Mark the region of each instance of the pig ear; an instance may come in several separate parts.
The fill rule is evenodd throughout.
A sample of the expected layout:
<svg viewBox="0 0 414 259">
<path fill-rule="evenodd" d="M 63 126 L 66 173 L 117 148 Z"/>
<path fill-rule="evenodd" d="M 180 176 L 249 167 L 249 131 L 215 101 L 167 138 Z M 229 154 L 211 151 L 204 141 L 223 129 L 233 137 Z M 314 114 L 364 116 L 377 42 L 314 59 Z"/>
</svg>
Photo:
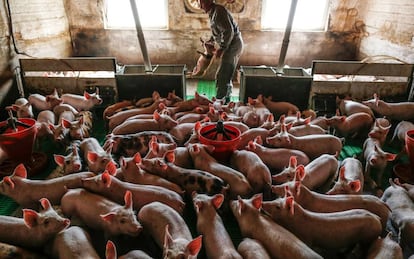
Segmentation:
<svg viewBox="0 0 414 259">
<path fill-rule="evenodd" d="M 125 208 L 128 209 L 132 209 L 133 204 L 132 195 L 131 191 L 129 190 L 127 190 L 124 197 L 125 204 Z"/>
<path fill-rule="evenodd" d="M 306 125 L 310 124 L 311 120 L 311 116 L 309 117 L 307 117 L 304 122 Z"/>
<path fill-rule="evenodd" d="M 84 91 L 84 95 L 85 99 L 90 99 L 91 97 L 91 95 L 86 91 Z"/>
<path fill-rule="evenodd" d="M 110 212 L 106 214 L 101 214 L 100 216 L 104 221 L 113 222 L 115 218 L 116 214 L 114 212 Z"/>
<path fill-rule="evenodd" d="M 296 167 L 295 176 L 295 181 L 302 181 L 306 175 L 305 169 L 304 165 L 300 165 Z"/>
<path fill-rule="evenodd" d="M 23 218 L 25 223 L 27 227 L 31 228 L 36 226 L 37 224 L 38 226 L 37 220 L 39 216 L 37 212 L 33 210 L 29 209 L 23 209 Z"/>
<path fill-rule="evenodd" d="M 139 152 L 135 153 L 135 154 L 133 158 L 133 160 L 136 164 L 140 164 L 142 162 L 142 158 Z"/>
<path fill-rule="evenodd" d="M 256 149 L 256 146 L 253 141 L 250 140 L 247 145 L 247 147 L 246 145 L 247 150 L 251 151 Z"/>
<path fill-rule="evenodd" d="M 61 124 L 63 128 L 67 129 L 71 127 L 71 122 L 65 119 L 62 119 Z"/>
<path fill-rule="evenodd" d="M 345 168 L 343 165 L 340 169 L 339 174 L 339 179 L 342 180 L 346 180 L 345 175 Z"/>
<path fill-rule="evenodd" d="M 213 197 L 212 202 L 212 203 L 215 209 L 219 209 L 221 206 L 224 200 L 224 195 L 222 194 L 217 194 Z"/>
<path fill-rule="evenodd" d="M 52 155 L 54 156 L 54 160 L 58 166 L 63 167 L 64 165 L 65 160 L 64 156 L 56 154 Z"/>
<path fill-rule="evenodd" d="M 9 176 L 6 176 L 4 177 L 2 182 L 3 182 L 8 185 L 11 189 L 14 189 L 15 185 L 13 181 Z"/>
<path fill-rule="evenodd" d="M 245 204 L 243 200 L 240 196 L 239 194 L 238 197 L 238 202 L 239 204 L 238 209 L 238 213 L 240 216 L 243 210 L 244 210 L 246 205 Z"/>
<path fill-rule="evenodd" d="M 361 188 L 361 184 L 360 180 L 353 180 L 355 181 L 351 181 L 349 184 L 350 188 L 355 192 L 359 192 Z"/>
<path fill-rule="evenodd" d="M 50 201 L 46 198 L 42 198 L 39 200 L 41 205 L 44 210 L 47 210 L 51 208 L 52 207 Z"/>
<path fill-rule="evenodd" d="M 257 136 L 254 140 L 254 142 L 258 144 L 263 145 L 263 140 L 261 136 Z"/>
<path fill-rule="evenodd" d="M 166 161 L 172 163 L 174 163 L 175 159 L 175 155 L 174 150 L 170 150 L 166 152 L 164 156 Z"/>
<path fill-rule="evenodd" d="M 202 235 L 199 236 L 191 241 L 187 244 L 186 250 L 190 256 L 191 255 L 192 257 L 196 257 L 201 249 L 202 243 Z"/>
<path fill-rule="evenodd" d="M 166 224 L 165 228 L 164 241 L 164 245 L 163 243 L 164 250 L 166 250 L 170 247 L 171 247 L 173 240 L 173 239 L 169 231 L 169 226 L 170 225 Z"/>
<path fill-rule="evenodd" d="M 199 132 L 202 126 L 201 127 L 201 122 L 199 121 L 198 120 L 195 124 L 194 128 L 198 135 L 199 134 L 201 133 Z"/>
<path fill-rule="evenodd" d="M 290 196 L 286 198 L 285 203 L 286 208 L 288 209 L 291 215 L 294 215 L 294 198 L 291 196 Z"/>
<path fill-rule="evenodd" d="M 301 183 L 300 181 L 296 181 L 294 184 L 294 190 L 296 193 L 296 197 L 300 195 Z"/>
<path fill-rule="evenodd" d="M 262 204 L 262 193 L 257 193 L 259 194 L 255 194 L 252 198 L 252 204 L 255 208 L 259 210 L 261 208 Z"/>
<path fill-rule="evenodd" d="M 95 163 L 96 162 L 98 158 L 98 154 L 97 153 L 92 151 L 88 151 L 87 156 L 88 161 L 92 163 Z"/>
<path fill-rule="evenodd" d="M 160 121 L 161 116 L 160 115 L 157 111 L 154 111 L 153 116 L 154 120 L 158 121 L 159 119 Z"/>
<path fill-rule="evenodd" d="M 110 240 L 108 240 L 106 246 L 105 255 L 106 259 L 117 259 L 117 253 L 114 243 Z"/>
<path fill-rule="evenodd" d="M 106 171 L 104 171 L 101 176 L 101 179 L 104 184 L 105 187 L 109 188 L 111 184 L 111 178 L 110 174 Z"/>
<path fill-rule="evenodd" d="M 13 172 L 12 176 L 18 176 L 22 178 L 27 178 L 27 171 L 23 163 L 19 163 L 21 164 L 17 165 Z"/>
<path fill-rule="evenodd" d="M 151 140 L 149 144 L 151 152 L 152 151 L 156 156 L 159 152 L 159 143 L 155 142 Z"/>
<path fill-rule="evenodd" d="M 289 160 L 289 168 L 296 168 L 297 166 L 297 157 L 295 156 L 291 156 Z"/>
<path fill-rule="evenodd" d="M 394 161 L 397 156 L 396 154 L 386 153 L 386 157 L 387 161 Z"/>
<path fill-rule="evenodd" d="M 105 167 L 105 171 L 106 171 L 111 175 L 115 175 L 117 170 L 117 168 L 114 162 L 112 161 L 113 160 L 109 161 Z"/>
</svg>

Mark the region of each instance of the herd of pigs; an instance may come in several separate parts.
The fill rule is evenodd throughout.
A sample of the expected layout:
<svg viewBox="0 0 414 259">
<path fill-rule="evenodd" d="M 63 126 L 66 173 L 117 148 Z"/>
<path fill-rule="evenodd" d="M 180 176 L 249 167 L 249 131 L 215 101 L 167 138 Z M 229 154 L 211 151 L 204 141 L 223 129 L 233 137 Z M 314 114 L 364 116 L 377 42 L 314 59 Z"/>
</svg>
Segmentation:
<svg viewBox="0 0 414 259">
<path fill-rule="evenodd" d="M 155 91 L 151 97 L 134 101 L 124 100 L 106 107 L 102 113 L 107 132 L 106 139 L 99 140 L 92 136 L 93 123 L 97 120 L 96 106 L 102 103 L 99 93 L 69 94 L 58 95 L 56 90 L 49 95 L 32 94 L 27 99 L 21 98 L 7 108 L 13 110 L 17 117 L 31 117 L 37 120 L 37 142 L 48 138 L 57 145 L 66 147 L 65 153 L 53 155 L 60 175 L 42 180 L 28 179 L 25 164 L 19 164 L 10 175 L 4 176 L 0 183 L 0 194 L 10 197 L 22 207 L 22 216 L 0 216 L 0 240 L 4 258 L 278 258 L 413 258 L 414 249 L 414 185 L 395 178 L 388 181 L 390 162 L 403 158 L 405 133 L 414 127 L 414 102 L 387 103 L 374 94 L 373 99 L 362 101 L 337 98 L 337 114 L 331 117 L 319 116 L 312 110 L 300 111 L 293 103 L 272 101 L 271 97 L 249 97 L 247 103 L 240 102 L 224 104 L 222 100 L 210 99 L 196 92 L 194 98 L 185 101 L 171 92 L 165 98 Z M 230 158 L 222 161 L 214 156 L 214 147 L 199 142 L 200 131 L 204 126 L 219 121 L 240 129 L 240 142 Z M 339 158 L 344 144 L 350 139 L 361 140 L 363 152 L 357 157 Z M 396 154 L 384 151 L 384 146 L 392 141 L 403 151 Z M 241 239 L 236 241 L 225 222 L 234 222 Z"/>
</svg>

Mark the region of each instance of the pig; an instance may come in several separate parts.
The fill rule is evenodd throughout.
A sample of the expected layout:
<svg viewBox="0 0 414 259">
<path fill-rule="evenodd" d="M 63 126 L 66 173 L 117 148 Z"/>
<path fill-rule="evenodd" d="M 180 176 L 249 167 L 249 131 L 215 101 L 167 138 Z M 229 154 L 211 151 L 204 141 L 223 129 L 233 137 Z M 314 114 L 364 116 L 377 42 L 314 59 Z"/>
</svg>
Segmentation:
<svg viewBox="0 0 414 259">
<path fill-rule="evenodd" d="M 391 179 L 389 179 L 390 186 L 386 188 L 381 198 L 390 208 L 392 212 L 390 217 L 392 225 L 398 232 L 398 238 L 397 242 L 402 245 L 411 244 L 414 240 L 414 204 L 413 200 L 409 196 L 407 191 L 402 187 L 398 185 Z"/>
<path fill-rule="evenodd" d="M 326 134 L 327 132 L 326 130 L 317 125 L 314 125 L 309 122 L 310 123 L 307 123 L 302 125 L 291 127 L 290 125 L 288 128 L 288 132 L 293 135 L 297 137 L 315 134 Z"/>
<path fill-rule="evenodd" d="M 83 154 L 83 158 L 87 163 L 88 170 L 95 173 L 102 173 L 105 169 L 105 167 L 109 161 L 113 161 L 111 150 L 111 146 L 105 151 L 101 146 L 96 138 L 90 137 L 91 138 L 86 138 L 81 141 L 80 145 L 80 149 Z"/>
<path fill-rule="evenodd" d="M 143 251 L 141 250 L 132 250 L 125 254 L 119 257 L 117 255 L 117 251 L 114 243 L 110 240 L 108 240 L 106 245 L 105 254 L 105 258 L 108 259 L 135 259 L 133 258 L 140 259 L 150 259 L 154 258 L 150 256 Z"/>
<path fill-rule="evenodd" d="M 100 175 L 88 178 L 82 180 L 82 187 L 92 192 L 97 193 L 114 201 L 119 203 L 122 202 L 124 193 L 128 190 L 133 194 L 133 201 L 134 209 L 139 210 L 146 204 L 156 201 L 166 204 L 182 215 L 185 204 L 182 197 L 175 192 L 159 186 L 142 185 L 124 182 L 119 180 L 107 172 L 105 172 Z"/>
<path fill-rule="evenodd" d="M 254 140 L 259 136 L 262 138 L 260 139 L 265 139 L 270 136 L 272 136 L 272 134 L 273 132 L 264 128 L 252 128 L 244 132 L 240 135 L 240 141 L 238 145 L 237 144 L 237 149 L 245 149 L 249 142 Z M 263 144 L 263 143 L 264 142 L 260 143 Z"/>
<path fill-rule="evenodd" d="M 201 235 L 193 239 L 190 231 L 182 216 L 165 204 L 158 202 L 153 202 L 146 205 L 138 212 L 138 219 L 142 224 L 144 228 L 153 238 L 159 247 L 163 249 L 163 258 L 175 258 L 196 259 L 202 245 L 202 237 Z"/>
<path fill-rule="evenodd" d="M 281 119 L 278 119 L 284 122 L 286 124 L 290 124 L 291 122 L 293 127 L 302 125 L 309 124 L 311 120 L 311 117 L 303 118 L 302 119 L 302 115 L 300 111 L 299 110 L 296 114 L 296 116 L 289 116 L 281 115 Z"/>
<path fill-rule="evenodd" d="M 377 238 L 369 247 L 366 257 L 368 259 L 387 259 L 391 258 L 396 259 L 403 259 L 403 251 L 401 247 L 397 242 L 393 240 L 392 236 L 392 232 L 390 232 L 383 238 Z"/>
<path fill-rule="evenodd" d="M 364 184 L 364 179 L 362 163 L 357 159 L 352 157 L 348 157 L 343 160 L 339 171 L 339 175 L 338 179 L 332 187 L 326 194 L 332 195 L 337 194 L 361 194 L 363 190 Z"/>
<path fill-rule="evenodd" d="M 54 135 L 53 134 L 49 127 L 49 124 L 55 124 L 56 120 L 55 114 L 51 111 L 49 110 L 45 110 L 40 112 L 39 113 L 36 120 L 36 125 L 37 129 L 36 138 L 41 138 Z"/>
<path fill-rule="evenodd" d="M 116 169 L 115 163 L 111 162 L 108 163 L 106 169 L 109 173 L 122 181 L 138 184 L 160 186 L 175 192 L 180 195 L 182 195 L 184 191 L 180 186 L 164 178 L 146 171 L 141 168 L 141 163 L 142 159 L 138 152 L 133 157 L 129 158 L 120 157 L 120 168 Z M 112 166 L 112 171 L 115 170 L 115 172 L 111 174 L 111 168 Z"/>
<path fill-rule="evenodd" d="M 82 188 L 69 190 L 62 198 L 61 205 L 62 212 L 69 217 L 80 219 L 82 223 L 93 229 L 102 230 L 109 237 L 123 234 L 137 237 L 142 230 L 142 228 L 133 209 L 133 203 L 132 194 L 130 191 L 126 191 L 124 197 L 125 207 L 100 195 L 92 193 Z"/>
<path fill-rule="evenodd" d="M 200 40 L 204 49 L 204 52 L 198 51 L 196 52 L 200 54 L 200 57 L 198 58 L 196 66 L 192 69 L 191 76 L 196 77 L 202 77 L 205 75 L 208 68 L 212 62 L 215 50 L 214 39 L 212 36 L 209 40 L 203 40 L 201 37 Z"/>
<path fill-rule="evenodd" d="M 312 190 L 323 190 L 329 187 L 337 175 L 339 164 L 338 160 L 335 155 L 324 154 L 312 160 L 307 166 L 302 165 L 296 166 L 289 165 L 287 169 L 278 174 L 273 176 L 272 179 L 275 184 L 281 184 L 288 181 L 300 180 L 305 186 Z M 296 174 L 300 175 L 299 179 L 296 178 Z M 293 165 L 298 163 L 293 161 Z M 297 157 L 293 157 L 295 161 Z"/>
<path fill-rule="evenodd" d="M 368 194 L 331 195 L 321 194 L 310 190 L 298 181 L 292 182 L 288 185 L 280 189 L 276 186 L 272 186 L 272 191 L 280 197 L 283 197 L 288 191 L 302 207 L 311 211 L 325 213 L 334 212 L 352 209 L 365 209 L 379 216 L 382 224 L 382 228 L 386 230 L 386 225 L 391 213 L 390 207 L 378 197 Z"/>
<path fill-rule="evenodd" d="M 26 98 L 22 97 L 16 100 L 15 103 L 10 106 L 6 107 L 8 109 L 16 112 L 17 119 L 18 118 L 34 118 L 34 116 L 32 106 L 28 100 Z"/>
<path fill-rule="evenodd" d="M 389 131 L 392 125 L 390 123 L 387 119 L 383 118 L 377 118 L 375 121 L 375 122 L 368 134 L 368 137 L 378 140 L 378 144 L 379 143 L 381 147 L 385 144 L 387 137 Z"/>
<path fill-rule="evenodd" d="M 23 209 L 23 218 L 19 218 L 10 216 L 0 216 L 0 242 L 2 242 L 29 249 L 41 249 L 46 245 L 48 241 L 54 238 L 56 234 L 68 227 L 70 224 L 70 220 L 59 216 L 52 206 L 49 200 L 45 198 L 39 199 L 42 209 L 38 212 L 27 208 Z"/>
<path fill-rule="evenodd" d="M 375 93 L 372 99 L 361 102 L 370 108 L 376 113 L 389 119 L 399 121 L 406 120 L 410 121 L 410 120 L 414 119 L 414 103 L 410 102 L 405 102 L 391 103 L 380 100 L 379 96 Z"/>
<path fill-rule="evenodd" d="M 276 118 L 283 114 L 287 116 L 292 115 L 296 115 L 297 112 L 301 110 L 295 105 L 289 102 L 277 101 L 272 101 L 272 96 L 267 96 L 269 97 L 263 97 L 263 102 L 264 104 Z"/>
<path fill-rule="evenodd" d="M 80 172 L 82 169 L 82 160 L 79 154 L 80 150 L 80 141 L 74 141 L 71 145 L 66 148 L 66 155 L 54 154 L 54 160 L 56 164 L 62 168 L 64 176 L 65 175 Z"/>
<path fill-rule="evenodd" d="M 260 158 L 256 153 L 246 150 L 236 150 L 231 154 L 230 161 L 230 166 L 239 172 L 243 173 L 246 177 L 253 189 L 253 193 L 262 193 L 266 199 L 271 197 L 271 186 L 272 182 L 270 170 L 264 162 Z"/>
<path fill-rule="evenodd" d="M 90 137 L 90 133 L 92 130 L 93 125 L 92 124 L 93 119 L 92 117 L 92 113 L 89 111 L 83 111 L 78 114 L 77 119 L 78 120 L 70 122 L 69 129 L 69 137 L 73 140 L 82 140 L 82 139 Z M 66 122 L 62 125 L 67 128 L 67 126 Z"/>
<path fill-rule="evenodd" d="M 102 104 L 103 100 L 100 98 L 99 93 L 99 88 L 96 88 L 95 93 L 89 93 L 85 90 L 82 97 L 82 95 L 72 94 L 62 94 L 61 98 L 63 102 L 72 106 L 79 111 L 86 111 L 90 110 L 97 105 L 98 105 Z"/>
<path fill-rule="evenodd" d="M 382 179 L 384 171 L 388 161 L 392 161 L 396 159 L 396 155 L 385 151 L 381 148 L 378 140 L 368 137 L 365 141 L 363 145 L 363 155 L 365 163 L 365 167 L 364 174 L 365 183 L 367 183 L 369 188 L 373 190 L 377 190 L 377 195 L 381 197 L 382 191 L 379 189 L 382 185 Z M 371 175 L 373 170 L 371 169 L 375 169 L 376 173 L 375 181 L 372 181 Z"/>
<path fill-rule="evenodd" d="M 235 197 L 238 195 L 245 196 L 249 196 L 252 192 L 252 188 L 246 177 L 240 172 L 220 163 L 210 155 L 214 148 L 214 147 L 210 145 L 198 144 L 189 144 L 187 148 L 193 161 L 195 168 L 201 170 L 206 171 L 220 178 L 231 186 L 229 191 L 231 196 Z"/>
<path fill-rule="evenodd" d="M 394 183 L 402 187 L 406 190 L 407 190 L 409 196 L 413 201 L 414 199 L 414 185 L 409 183 L 400 182 L 399 178 L 395 178 L 394 181 Z"/>
<path fill-rule="evenodd" d="M 329 251 L 337 251 L 343 249 L 350 248 L 359 243 L 366 245 L 377 239 L 380 235 L 382 231 L 382 225 L 378 216 L 364 209 L 354 209 L 337 212 L 323 213 L 313 212 L 305 209 L 294 201 L 294 197 L 290 196 L 270 201 L 266 201 L 262 203 L 262 208 L 265 214 L 269 215 L 275 222 L 283 226 L 294 234 L 312 248 L 317 249 L 325 249 Z"/>
<path fill-rule="evenodd" d="M 20 205 L 27 208 L 36 208 L 38 204 L 38 200 L 42 198 L 46 198 L 54 204 L 59 205 L 62 197 L 66 192 L 68 188 L 77 188 L 82 186 L 81 179 L 93 176 L 94 174 L 90 172 L 85 172 L 44 180 L 35 180 L 27 179 L 27 172 L 24 164 L 19 164 L 10 176 L 5 176 L 0 183 L 0 193 L 11 198 Z"/>
<path fill-rule="evenodd" d="M 190 111 L 198 107 L 208 106 L 208 105 L 212 103 L 213 102 L 207 98 L 209 97 L 199 94 L 196 90 L 194 97 L 194 98 L 183 101 L 177 102 L 173 104 L 172 109 L 174 114 L 178 112 L 186 111 Z"/>
<path fill-rule="evenodd" d="M 260 210 L 262 206 L 262 199 L 261 194 L 256 194 L 248 199 L 243 199 L 239 197 L 237 200 L 230 201 L 231 210 L 238 223 L 242 236 L 258 240 L 264 247 L 269 254 L 271 258 L 322 258 L 321 256 L 290 232 L 275 222 L 269 217 L 260 213 Z"/>
<path fill-rule="evenodd" d="M 260 242 L 254 239 L 245 237 L 239 244 L 237 248 L 237 250 L 243 258 L 248 259 L 255 259 L 259 258 L 264 259 L 270 259 L 270 256 L 266 250 Z"/>
<path fill-rule="evenodd" d="M 47 247 L 47 254 L 55 258 L 65 259 L 80 258 L 98 259 L 100 258 L 97 252 L 93 246 L 91 241 L 91 237 L 88 232 L 84 229 L 78 226 L 71 226 L 58 233 L 49 243 Z"/>
<path fill-rule="evenodd" d="M 149 148 L 148 152 L 145 156 L 144 158 L 148 159 L 156 157 L 162 157 L 167 151 L 176 149 L 177 147 L 177 143 L 158 143 L 157 140 L 156 136 L 152 136 L 152 137 L 149 143 Z"/>
<path fill-rule="evenodd" d="M 256 141 L 250 141 L 247 146 L 246 149 L 253 152 L 257 154 L 264 163 L 268 166 L 271 171 L 279 171 L 284 169 L 289 163 L 290 157 L 295 156 L 299 164 L 307 165 L 310 161 L 309 157 L 302 151 L 293 149 L 283 148 L 269 148 L 262 145 L 261 137 L 254 140 Z"/>
<path fill-rule="evenodd" d="M 64 144 L 69 141 L 69 131 L 67 126 L 66 128 L 63 124 L 68 122 L 66 121 L 74 121 L 75 119 L 75 115 L 73 112 L 69 111 L 64 111 L 58 115 L 58 124 L 56 125 L 49 123 L 49 128 L 52 132 L 54 140 L 59 143 Z"/>
<path fill-rule="evenodd" d="M 187 113 L 180 117 L 175 116 L 176 120 L 178 124 L 187 123 L 195 123 L 195 122 L 203 120 L 207 115 L 206 114 L 202 114 L 191 112 L 189 113 Z"/>
<path fill-rule="evenodd" d="M 176 166 L 174 163 L 175 156 L 173 151 L 171 150 L 166 152 L 163 158 L 144 159 L 141 161 L 143 169 L 151 173 L 159 176 L 177 184 L 190 196 L 193 191 L 211 194 L 222 193 L 227 190 L 227 186 L 222 179 L 206 171 L 195 169 L 188 169 Z"/>
<path fill-rule="evenodd" d="M 268 109 L 264 103 L 263 96 L 264 95 L 259 94 L 256 99 L 253 99 L 249 97 L 248 100 L 249 104 L 254 107 L 253 111 L 257 114 L 258 118 L 258 124 L 255 126 L 258 127 L 264 123 L 267 120 L 268 116 L 272 114 L 270 110 Z"/>
<path fill-rule="evenodd" d="M 312 160 L 321 155 L 326 153 L 332 155 L 339 154 L 342 148 L 343 144 L 341 139 L 335 136 L 328 134 L 323 134 L 309 135 L 300 137 L 296 137 L 286 131 L 285 127 L 282 124 L 282 131 L 274 136 L 266 138 L 266 143 L 272 147 L 277 148 L 287 148 L 299 150 L 303 151 L 308 157 Z"/>
<path fill-rule="evenodd" d="M 149 143 L 153 136 L 157 137 L 157 142 L 164 143 L 176 143 L 170 133 L 159 131 L 142 131 L 144 132 L 133 133 L 135 134 L 119 135 L 109 134 L 106 136 L 106 140 L 103 146 L 104 149 L 109 149 L 112 145 L 112 150 L 113 154 L 122 155 L 120 156 L 132 157 L 138 151 L 142 157 L 148 153 L 149 149 Z"/>
<path fill-rule="evenodd" d="M 65 103 L 64 105 L 63 103 L 58 105 L 53 108 L 53 112 L 54 112 L 57 118 L 59 118 L 63 112 L 71 112 L 73 115 L 74 116 L 78 115 L 79 111 L 77 110 L 71 105 Z"/>
<path fill-rule="evenodd" d="M 192 200 L 197 216 L 197 222 L 196 227 L 199 234 L 203 236 L 203 242 L 205 247 L 207 258 L 220 258 L 225 259 L 229 258 L 238 259 L 242 259 L 241 255 L 237 252 L 220 216 L 217 211 L 221 206 L 224 200 L 224 196 L 221 194 L 216 194 L 212 196 L 204 194 L 199 194 L 193 191 L 192 196 Z"/>
<path fill-rule="evenodd" d="M 195 123 L 180 123 L 182 124 L 178 124 L 174 127 L 168 130 L 168 131 L 173 137 L 178 146 L 183 146 L 185 142 L 187 142 L 193 132 L 193 131 L 195 127 Z"/>
<path fill-rule="evenodd" d="M 109 117 L 113 115 L 118 111 L 125 107 L 129 107 L 134 106 L 134 102 L 130 100 L 123 100 L 121 101 L 108 106 L 104 109 L 104 110 L 102 115 L 104 121 L 105 120 Z"/>
<path fill-rule="evenodd" d="M 370 107 L 369 107 L 363 103 L 347 99 L 342 99 L 337 96 L 336 99 L 336 103 L 338 108 L 340 112 L 340 114 L 344 115 L 349 116 L 355 113 L 363 112 L 369 115 L 373 118 L 375 118 L 374 114 Z"/>
<path fill-rule="evenodd" d="M 152 114 L 159 109 L 160 104 L 165 102 L 165 99 L 158 97 L 150 106 L 146 107 L 129 109 L 130 110 L 121 111 L 109 117 L 107 117 L 108 123 L 108 127 L 109 131 L 111 131 L 130 117 L 141 114 Z"/>
<path fill-rule="evenodd" d="M 153 114 L 153 119 L 143 119 L 127 120 L 114 128 L 111 132 L 116 135 L 129 134 L 137 132 L 146 131 L 168 131 L 179 124 L 168 115 L 160 114 L 156 111 Z"/>
<path fill-rule="evenodd" d="M 34 108 L 38 111 L 49 110 L 53 110 L 54 107 L 62 103 L 63 101 L 59 96 L 56 88 L 55 88 L 52 94 L 51 94 L 44 96 L 40 94 L 30 94 L 28 98 L 28 100 Z"/>
<path fill-rule="evenodd" d="M 343 137 L 357 138 L 358 137 L 366 137 L 373 124 L 374 121 L 372 116 L 364 112 L 358 112 L 347 116 L 345 115 L 339 115 L 337 112 L 337 115 L 327 119 L 328 125 L 334 129 L 336 135 Z"/>
</svg>

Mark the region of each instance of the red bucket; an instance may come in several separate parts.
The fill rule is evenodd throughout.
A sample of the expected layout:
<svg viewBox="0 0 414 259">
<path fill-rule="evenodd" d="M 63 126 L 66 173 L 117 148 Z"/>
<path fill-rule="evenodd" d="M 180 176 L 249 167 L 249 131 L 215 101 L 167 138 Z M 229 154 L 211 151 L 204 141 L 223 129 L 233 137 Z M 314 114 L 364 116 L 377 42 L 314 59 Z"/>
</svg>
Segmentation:
<svg viewBox="0 0 414 259">
<path fill-rule="evenodd" d="M 213 150 L 212 156 L 217 160 L 221 162 L 228 162 L 229 159 L 234 150 L 236 149 L 240 141 L 240 137 L 241 133 L 239 129 L 233 126 L 224 124 L 224 127 L 230 139 L 226 140 L 218 140 L 217 137 L 218 133 L 213 130 L 216 128 L 216 124 L 210 124 L 205 126 L 200 129 L 200 134 L 199 139 L 201 144 L 211 145 L 215 147 L 214 152 Z"/>
<path fill-rule="evenodd" d="M 22 163 L 30 161 L 32 155 L 35 138 L 37 131 L 35 124 L 36 120 L 29 118 L 21 118 L 17 121 L 25 124 L 30 127 L 22 126 L 17 123 L 16 125 L 17 131 L 10 127 L 8 127 L 4 133 L 0 135 L 0 146 L 10 160 L 17 162 L 22 162 Z M 8 122 L 3 120 L 0 124 L 0 128 L 6 126 Z"/>
<path fill-rule="evenodd" d="M 414 167 L 414 130 L 410 130 L 406 132 L 405 140 L 405 144 L 406 152 L 408 156 L 409 161 L 412 168 Z"/>
</svg>

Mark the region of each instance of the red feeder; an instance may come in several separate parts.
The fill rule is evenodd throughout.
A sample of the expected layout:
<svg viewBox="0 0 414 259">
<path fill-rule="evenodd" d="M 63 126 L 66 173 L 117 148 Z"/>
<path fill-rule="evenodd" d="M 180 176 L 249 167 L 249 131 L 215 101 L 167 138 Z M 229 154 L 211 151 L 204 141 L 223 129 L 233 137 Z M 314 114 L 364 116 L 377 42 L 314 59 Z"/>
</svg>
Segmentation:
<svg viewBox="0 0 414 259">
<path fill-rule="evenodd" d="M 222 121 L 219 121 L 215 124 L 210 124 L 205 126 L 200 129 L 200 133 L 199 137 L 200 143 L 214 146 L 215 148 L 212 155 L 215 159 L 221 162 L 228 162 L 229 159 L 234 150 L 236 149 L 240 141 L 240 137 L 241 133 L 239 129 L 233 126 L 229 125 L 225 125 Z"/>
</svg>

